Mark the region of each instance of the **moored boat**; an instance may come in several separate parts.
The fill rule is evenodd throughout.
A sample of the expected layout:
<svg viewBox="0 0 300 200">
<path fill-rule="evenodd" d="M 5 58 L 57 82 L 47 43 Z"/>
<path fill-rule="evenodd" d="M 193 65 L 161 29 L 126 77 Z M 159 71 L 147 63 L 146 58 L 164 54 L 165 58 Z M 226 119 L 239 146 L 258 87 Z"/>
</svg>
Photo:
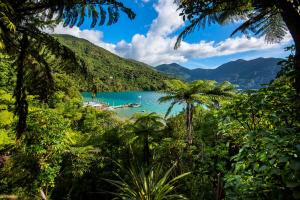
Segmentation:
<svg viewBox="0 0 300 200">
<path fill-rule="evenodd" d="M 137 107 L 141 107 L 141 104 L 135 103 L 131 103 L 127 105 L 129 106 L 127 107 L 132 107 L 136 108 Z"/>
</svg>

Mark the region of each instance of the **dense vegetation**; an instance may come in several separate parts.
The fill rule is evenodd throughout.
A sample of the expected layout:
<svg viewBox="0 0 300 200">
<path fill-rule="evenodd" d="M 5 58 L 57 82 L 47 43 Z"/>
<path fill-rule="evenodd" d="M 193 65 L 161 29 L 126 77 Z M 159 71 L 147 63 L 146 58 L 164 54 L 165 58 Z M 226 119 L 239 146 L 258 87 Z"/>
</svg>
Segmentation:
<svg viewBox="0 0 300 200">
<path fill-rule="evenodd" d="M 119 57 L 100 47 L 94 45 L 88 41 L 67 35 L 54 35 L 60 42 L 68 47 L 77 54 L 76 55 L 84 61 L 88 72 L 88 77 L 82 77 L 80 82 L 79 88 L 83 91 L 92 91 L 95 87 L 99 91 L 115 91 L 138 90 L 146 90 L 150 91 L 162 89 L 164 80 L 169 79 L 168 77 L 157 72 L 151 67 L 143 63 Z M 80 74 L 76 73 L 74 77 L 80 77 Z"/>
<path fill-rule="evenodd" d="M 262 84 L 266 84 L 275 78 L 277 73 L 280 72 L 281 66 L 277 64 L 283 59 L 271 58 L 259 58 L 247 61 L 241 59 L 223 64 L 215 69 L 203 69 L 199 68 L 193 69 L 188 69 L 181 66 L 175 63 L 170 64 L 166 64 L 160 65 L 155 68 L 162 73 L 168 74 L 187 81 L 202 80 L 215 80 L 218 82 L 228 81 L 238 86 L 239 89 L 260 89 Z"/>
<path fill-rule="evenodd" d="M 81 25 L 88 10 L 93 16 L 92 27 L 96 24 L 100 16 L 100 24 L 104 24 L 107 9 L 109 18 L 108 24 L 116 23 L 120 10 L 133 19 L 134 14 L 120 2 L 112 0 L 90 1 L 46 1 L 28 1 L 0 0 L 0 48 L 3 52 L 0 57 L 0 198 L 9 199 L 111 199 L 115 197 L 119 199 L 159 200 L 168 199 L 300 199 L 300 146 L 299 93 L 297 93 L 297 53 L 281 63 L 284 67 L 276 79 L 263 89 L 238 93 L 229 82 L 218 84 L 213 81 L 199 81 L 191 83 L 185 83 L 181 81 L 166 81 L 166 95 L 161 101 L 171 100 L 173 104 L 186 104 L 186 110 L 175 117 L 163 118 L 153 113 L 138 116 L 126 121 L 120 121 L 112 112 L 96 110 L 82 105 L 82 99 L 79 92 L 81 80 L 74 77 L 74 73 L 80 74 L 73 67 L 87 68 L 83 59 L 48 35 L 38 31 L 43 27 L 52 23 L 53 16 L 65 20 L 65 25 Z M 254 14 L 264 12 L 254 22 L 261 22 L 270 11 L 275 12 L 270 17 L 278 16 L 278 6 L 299 4 L 299 0 L 289 1 L 281 0 L 270 9 L 265 1 L 212 1 L 200 1 L 178 1 L 186 3 L 199 3 L 195 8 L 205 8 L 215 13 L 221 12 L 224 8 L 233 15 L 241 14 L 244 9 L 255 10 Z M 188 4 L 186 14 L 199 10 L 190 8 Z M 293 9 L 284 16 L 295 13 Z"/>
<path fill-rule="evenodd" d="M 292 86 L 293 79 L 289 78 L 290 62 L 284 63 L 286 66 L 279 77 L 262 90 L 238 93 L 227 83 L 219 85 L 208 81 L 193 82 L 189 87 L 187 83 L 175 81 L 168 82 L 168 95 L 161 100 L 173 100 L 178 103 L 188 102 L 191 106 L 186 109 L 189 116 L 193 112 L 193 119 L 187 127 L 185 111 L 174 117 L 165 119 L 155 114 L 138 115 L 127 121 L 121 121 L 112 113 L 82 106 L 82 100 L 75 82 L 61 82 L 61 77 L 56 81 L 57 89 L 47 104 L 41 102 L 36 95 L 27 96 L 29 102 L 28 127 L 25 133 L 19 140 L 15 139 L 15 126 L 17 119 L 14 115 L 14 100 L 11 85 L 7 84 L 14 75 L 9 75 L 10 60 L 6 57 L 7 62 L 1 62 L 0 115 L 0 194 L 6 198 L 17 196 L 21 199 L 40 199 L 42 195 L 47 199 L 111 199 L 115 196 L 120 198 L 125 197 L 132 199 L 225 199 L 299 199 L 300 179 L 299 157 L 300 149 L 299 120 L 297 116 L 295 100 L 296 93 Z M 180 95 L 181 92 L 192 95 L 184 97 Z M 186 140 L 192 137 L 188 134 L 192 134 L 193 142 Z"/>
</svg>

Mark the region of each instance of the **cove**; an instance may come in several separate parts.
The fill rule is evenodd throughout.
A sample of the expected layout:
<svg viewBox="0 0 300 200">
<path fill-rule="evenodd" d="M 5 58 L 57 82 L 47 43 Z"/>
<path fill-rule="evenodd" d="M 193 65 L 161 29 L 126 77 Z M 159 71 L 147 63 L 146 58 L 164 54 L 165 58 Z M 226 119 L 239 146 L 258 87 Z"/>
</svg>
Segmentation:
<svg viewBox="0 0 300 200">
<path fill-rule="evenodd" d="M 159 98 L 165 95 L 164 93 L 152 91 L 127 91 L 125 92 L 101 92 L 97 93 L 96 97 L 93 101 L 91 92 L 84 92 L 80 94 L 83 96 L 85 102 L 89 102 L 94 101 L 107 104 L 111 106 L 118 106 L 126 104 L 135 103 L 141 104 L 141 106 L 136 108 L 129 107 L 112 110 L 117 113 L 120 117 L 124 117 L 128 118 L 132 117 L 136 113 L 150 113 L 155 112 L 163 116 L 164 116 L 171 103 L 172 102 L 160 103 L 158 101 Z M 175 105 L 170 115 L 173 115 L 177 114 L 183 110 L 184 105 Z"/>
</svg>

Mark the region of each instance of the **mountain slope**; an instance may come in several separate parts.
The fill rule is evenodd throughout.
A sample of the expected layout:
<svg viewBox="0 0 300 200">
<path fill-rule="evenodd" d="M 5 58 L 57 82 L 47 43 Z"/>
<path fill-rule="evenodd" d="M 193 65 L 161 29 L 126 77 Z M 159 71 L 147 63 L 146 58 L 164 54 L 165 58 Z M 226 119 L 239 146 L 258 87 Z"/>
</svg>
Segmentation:
<svg viewBox="0 0 300 200">
<path fill-rule="evenodd" d="M 157 90 L 162 88 L 164 80 L 168 79 L 168 77 L 158 72 L 151 67 L 143 63 L 122 58 L 100 47 L 93 44 L 86 40 L 67 35 L 52 35 L 61 43 L 65 45 L 75 52 L 78 57 L 84 60 L 85 63 L 88 70 L 89 78 L 85 79 L 80 76 L 76 77 L 82 91 L 89 91 L 96 86 L 98 91 L 115 91 L 138 90 Z"/>
<path fill-rule="evenodd" d="M 225 81 L 229 81 L 234 84 L 238 85 L 242 89 L 256 89 L 261 87 L 261 84 L 265 84 L 270 82 L 276 75 L 281 68 L 277 63 L 283 59 L 277 58 L 259 58 L 247 61 L 242 59 L 234 61 L 229 62 L 222 65 L 215 69 L 202 69 L 200 68 L 191 70 L 183 67 L 175 63 L 162 65 L 155 67 L 158 71 L 189 81 L 197 80 L 201 79 L 210 80 L 215 80 L 219 82 Z"/>
<path fill-rule="evenodd" d="M 167 64 L 158 66 L 157 65 L 156 70 L 157 70 L 163 73 L 178 77 L 179 78 L 186 80 L 189 80 L 191 77 L 190 70 L 186 68 L 181 66 L 181 65 L 174 63 L 168 65 Z"/>
</svg>

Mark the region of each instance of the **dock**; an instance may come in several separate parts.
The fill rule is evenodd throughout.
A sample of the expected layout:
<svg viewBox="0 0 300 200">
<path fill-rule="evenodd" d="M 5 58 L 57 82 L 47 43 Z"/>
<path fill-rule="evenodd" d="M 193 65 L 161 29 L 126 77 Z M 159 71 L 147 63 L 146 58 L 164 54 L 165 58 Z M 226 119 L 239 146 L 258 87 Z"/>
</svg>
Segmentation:
<svg viewBox="0 0 300 200">
<path fill-rule="evenodd" d="M 88 102 L 84 102 L 84 106 L 94 107 L 95 108 L 101 110 L 112 110 L 124 108 L 136 108 L 141 107 L 141 104 L 136 103 L 132 103 L 126 104 L 115 106 L 109 106 L 109 105 L 105 103 L 102 103 L 90 101 Z"/>
</svg>

